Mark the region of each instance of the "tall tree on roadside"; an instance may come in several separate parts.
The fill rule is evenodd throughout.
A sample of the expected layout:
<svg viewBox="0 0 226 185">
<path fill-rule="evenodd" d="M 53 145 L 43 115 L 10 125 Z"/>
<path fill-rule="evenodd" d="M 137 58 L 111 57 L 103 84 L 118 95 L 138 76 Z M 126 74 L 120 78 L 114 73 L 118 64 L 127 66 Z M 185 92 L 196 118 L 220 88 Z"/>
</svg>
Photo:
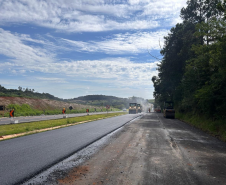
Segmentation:
<svg viewBox="0 0 226 185">
<path fill-rule="evenodd" d="M 219 14 L 219 12 L 217 8 L 218 4 L 222 1 L 220 0 L 188 0 L 187 3 L 187 7 L 181 9 L 181 17 L 184 21 L 188 21 L 195 24 L 203 22 L 214 16 L 218 16 Z"/>
<path fill-rule="evenodd" d="M 165 41 L 163 49 L 161 51 L 162 56 L 163 54 L 163 59 L 159 65 L 158 64 L 158 69 L 159 73 L 158 77 L 153 77 L 152 79 L 155 88 L 154 95 L 157 98 L 161 101 L 170 100 L 174 100 L 178 101 L 182 98 L 180 86 L 184 73 L 186 61 L 195 54 L 190 50 L 192 44 L 198 42 L 198 39 L 192 35 L 195 33 L 195 25 L 189 22 L 183 22 L 185 23 L 178 24 L 170 30 L 169 36 L 164 37 Z"/>
<path fill-rule="evenodd" d="M 218 118 L 226 114 L 223 112 L 226 108 L 226 91 L 226 52 L 226 23 L 224 19 L 213 17 L 209 21 L 208 23 L 203 22 L 196 25 L 197 32 L 196 30 L 195 36 L 206 38 L 207 36 L 212 39 L 210 44 L 198 45 L 193 45 L 192 50 L 196 53 L 196 57 L 189 60 L 187 64 L 185 77 L 184 84 L 190 83 L 196 88 L 191 90 L 186 94 L 194 97 L 197 103 L 195 107 L 201 113 L 207 115 L 205 116 L 211 115 L 212 118 L 213 115 Z M 192 82 L 189 80 L 193 78 Z"/>
</svg>

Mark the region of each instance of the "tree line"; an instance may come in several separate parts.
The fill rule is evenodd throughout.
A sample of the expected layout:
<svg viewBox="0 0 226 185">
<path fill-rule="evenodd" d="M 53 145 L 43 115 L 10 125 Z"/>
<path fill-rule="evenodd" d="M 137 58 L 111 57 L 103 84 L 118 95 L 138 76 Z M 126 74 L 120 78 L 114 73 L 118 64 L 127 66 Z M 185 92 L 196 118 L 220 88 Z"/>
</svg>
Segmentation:
<svg viewBox="0 0 226 185">
<path fill-rule="evenodd" d="M 181 9 L 180 15 L 183 21 L 172 28 L 166 37 L 164 37 L 164 45 L 160 52 L 163 57 L 157 68 L 159 73 L 158 76 L 153 76 L 152 79 L 155 88 L 154 95 L 155 99 L 158 104 L 162 105 L 164 101 L 174 101 L 176 110 L 181 113 L 189 112 L 195 114 L 202 115 L 216 119 L 225 119 L 226 117 L 225 110 L 226 112 L 226 0 L 223 1 L 219 0 L 189 0 L 187 3 L 187 7 Z"/>
</svg>

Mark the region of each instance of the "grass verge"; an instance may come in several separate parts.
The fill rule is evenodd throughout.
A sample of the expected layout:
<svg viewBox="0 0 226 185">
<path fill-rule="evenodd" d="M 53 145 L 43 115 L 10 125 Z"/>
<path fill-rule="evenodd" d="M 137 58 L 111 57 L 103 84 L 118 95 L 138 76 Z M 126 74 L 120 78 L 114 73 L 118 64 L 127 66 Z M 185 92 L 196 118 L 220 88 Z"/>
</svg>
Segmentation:
<svg viewBox="0 0 226 185">
<path fill-rule="evenodd" d="M 1 113 L 0 111 L 0 116 L 1 114 L 5 117 L 9 117 L 9 111 L 10 109 L 14 109 L 15 111 L 14 113 L 15 117 L 24 116 L 37 116 L 42 114 L 47 115 L 55 115 L 63 113 L 61 109 L 51 110 L 47 110 L 49 109 L 43 110 L 33 109 L 30 105 L 26 104 L 19 105 L 17 104 L 10 104 L 5 108 L 8 110 Z M 66 109 L 67 113 L 66 111 L 67 114 L 78 113 L 86 113 L 86 108 L 83 108 L 79 109 L 74 109 L 70 110 Z M 89 108 L 89 112 L 106 112 L 107 110 L 106 108 L 98 107 L 95 108 L 97 109 L 91 108 L 90 109 L 88 105 L 87 108 Z M 112 108 L 111 111 L 120 111 L 120 110 L 116 108 Z"/>
<path fill-rule="evenodd" d="M 217 120 L 207 119 L 206 117 L 198 115 L 196 115 L 189 113 L 185 114 L 177 113 L 176 111 L 176 118 L 192 125 L 214 136 L 220 139 L 221 140 L 226 142 L 226 120 Z"/>
<path fill-rule="evenodd" d="M 4 136 L 15 135 L 15 137 L 19 136 L 17 134 L 23 135 L 35 133 L 37 131 L 43 131 L 50 130 L 63 127 L 86 122 L 91 121 L 95 121 L 95 120 L 118 116 L 126 114 L 122 112 L 123 113 L 112 113 L 104 114 L 90 115 L 78 117 L 62 119 L 53 120 L 41 121 L 28 123 L 24 123 L 5 125 L 0 125 L 0 135 L 3 140 L 4 138 Z"/>
</svg>

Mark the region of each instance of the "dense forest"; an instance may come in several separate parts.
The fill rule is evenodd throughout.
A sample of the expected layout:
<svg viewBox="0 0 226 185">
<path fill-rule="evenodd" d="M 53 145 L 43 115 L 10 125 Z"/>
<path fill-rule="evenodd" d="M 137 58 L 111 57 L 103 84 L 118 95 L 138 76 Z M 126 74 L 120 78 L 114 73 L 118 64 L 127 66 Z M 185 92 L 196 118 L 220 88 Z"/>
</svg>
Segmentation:
<svg viewBox="0 0 226 185">
<path fill-rule="evenodd" d="M 0 96 L 18 97 L 35 98 L 42 99 L 59 100 L 59 101 L 63 99 L 61 99 L 52 95 L 48 93 L 43 93 L 35 92 L 35 90 L 33 89 L 23 88 L 19 86 L 17 91 L 17 89 L 7 89 L 4 87 L 0 85 Z"/>
<path fill-rule="evenodd" d="M 169 100 L 174 101 L 177 112 L 182 114 L 186 114 L 189 112 L 192 114 L 201 115 L 213 120 L 225 120 L 226 116 L 226 32 L 226 1 L 216 0 L 188 0 L 186 8 L 182 8 L 180 15 L 183 21 L 172 28 L 169 33 L 164 39 L 164 45 L 161 51 L 163 57 L 158 67 L 159 76 L 153 76 L 152 79 L 155 88 L 154 95 L 156 101 L 159 105 L 163 105 L 163 102 Z"/>
</svg>

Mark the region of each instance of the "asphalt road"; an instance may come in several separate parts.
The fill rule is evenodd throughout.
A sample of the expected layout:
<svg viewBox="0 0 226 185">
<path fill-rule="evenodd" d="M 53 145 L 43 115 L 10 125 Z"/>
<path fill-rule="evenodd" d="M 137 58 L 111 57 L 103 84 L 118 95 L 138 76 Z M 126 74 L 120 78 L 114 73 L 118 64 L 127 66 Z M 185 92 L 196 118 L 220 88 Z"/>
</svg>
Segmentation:
<svg viewBox="0 0 226 185">
<path fill-rule="evenodd" d="M 128 114 L 126 115 L 120 116 L 82 124 L 49 131 L 26 136 L 3 141 L 0 142 L 0 185 L 8 185 L 15 184 L 19 183 L 43 170 L 67 157 L 110 132 L 121 126 L 139 115 L 134 115 Z"/>
<path fill-rule="evenodd" d="M 12 120 L 18 120 L 18 123 L 32 122 L 36 121 L 51 120 L 58 119 L 62 119 L 63 117 L 63 115 L 61 114 L 59 115 L 49 115 L 33 116 L 26 116 L 28 117 L 24 116 L 11 118 L 0 118 L 0 125 L 9 124 L 10 124 Z M 75 114 L 66 114 L 66 116 L 71 117 L 75 117 L 84 116 L 88 114 L 86 113 L 79 113 Z M 105 114 L 108 112 L 92 112 L 94 113 L 89 113 L 89 115 L 100 114 Z M 110 111 L 109 113 L 111 113 Z"/>
<path fill-rule="evenodd" d="M 202 131 L 176 119 L 164 119 L 161 113 L 149 113 L 125 126 L 117 132 L 110 142 L 103 148 L 79 166 L 72 167 L 72 169 L 59 171 L 54 172 L 48 176 L 49 181 L 41 183 L 43 185 L 81 185 L 88 184 L 121 185 L 210 185 L 226 185 L 226 143 L 219 140 L 207 134 Z M 70 162 L 73 163 L 73 158 Z"/>
<path fill-rule="evenodd" d="M 146 168 L 143 172 L 143 184 L 161 184 L 192 185 L 190 184 L 199 185 L 212 185 L 217 184 L 226 185 L 226 143 L 221 141 L 198 129 L 188 124 L 175 119 L 167 119 L 163 117 L 161 113 L 156 113 L 145 117 L 141 120 L 140 124 L 142 127 L 150 130 L 148 138 L 148 143 L 146 148 L 147 156 L 144 161 L 147 161 Z M 153 120 L 160 120 L 156 121 Z"/>
</svg>

